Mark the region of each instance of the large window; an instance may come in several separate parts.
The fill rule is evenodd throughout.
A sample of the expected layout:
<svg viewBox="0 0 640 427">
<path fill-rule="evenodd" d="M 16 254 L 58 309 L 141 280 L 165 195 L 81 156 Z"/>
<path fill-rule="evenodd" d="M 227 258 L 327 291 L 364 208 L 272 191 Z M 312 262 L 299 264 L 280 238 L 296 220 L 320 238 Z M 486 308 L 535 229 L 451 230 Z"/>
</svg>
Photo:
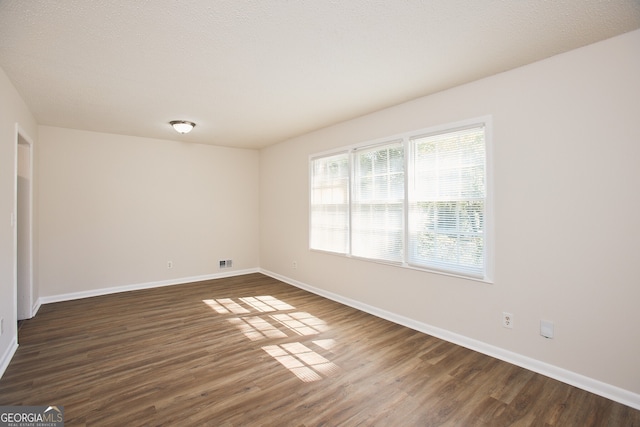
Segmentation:
<svg viewBox="0 0 640 427">
<path fill-rule="evenodd" d="M 407 262 L 414 265 L 479 276 L 484 276 L 485 254 L 484 248 L 486 191 L 485 142 L 484 127 L 474 127 L 467 129 L 439 134 L 409 138 L 411 152 L 409 169 L 413 172 L 408 195 L 408 224 L 409 246 Z"/>
<path fill-rule="evenodd" d="M 313 160 L 311 164 L 311 171 L 310 248 L 346 254 L 349 250 L 349 154 L 345 152 Z"/>
<path fill-rule="evenodd" d="M 351 222 L 351 254 L 355 256 L 382 260 L 402 262 L 403 258 L 403 236 L 404 172 L 404 148 L 401 142 L 357 150 L 352 154 L 354 168 L 352 189 L 353 193 Z"/>
<path fill-rule="evenodd" d="M 336 153 L 311 157 L 311 193 L 310 248 L 314 249 L 470 277 L 489 280 L 489 235 L 487 230 L 490 219 L 488 197 L 487 138 L 488 118 L 439 129 L 411 132 L 378 144 L 366 144 Z"/>
</svg>

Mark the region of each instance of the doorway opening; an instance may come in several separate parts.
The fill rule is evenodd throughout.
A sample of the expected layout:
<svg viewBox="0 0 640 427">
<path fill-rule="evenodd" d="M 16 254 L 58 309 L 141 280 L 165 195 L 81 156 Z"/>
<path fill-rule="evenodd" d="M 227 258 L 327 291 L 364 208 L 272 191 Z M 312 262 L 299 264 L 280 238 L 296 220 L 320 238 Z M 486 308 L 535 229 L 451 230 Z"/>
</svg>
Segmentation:
<svg viewBox="0 0 640 427">
<path fill-rule="evenodd" d="M 16 263 L 15 267 L 16 299 L 16 312 L 18 322 L 33 317 L 33 189 L 33 144 L 29 137 L 16 125 L 16 170 L 15 233 L 15 247 Z"/>
</svg>

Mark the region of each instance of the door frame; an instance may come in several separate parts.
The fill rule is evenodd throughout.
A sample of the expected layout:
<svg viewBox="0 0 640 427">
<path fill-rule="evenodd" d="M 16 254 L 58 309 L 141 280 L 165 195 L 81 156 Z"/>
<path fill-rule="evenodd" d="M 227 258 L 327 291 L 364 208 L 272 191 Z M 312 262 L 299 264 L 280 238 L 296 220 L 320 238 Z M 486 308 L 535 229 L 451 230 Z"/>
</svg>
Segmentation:
<svg viewBox="0 0 640 427">
<path fill-rule="evenodd" d="M 18 269 L 19 263 L 18 240 L 18 221 L 25 219 L 18 216 L 18 178 L 19 174 L 18 165 L 18 151 L 20 145 L 27 146 L 29 154 L 28 189 L 28 212 L 20 214 L 26 217 L 28 232 L 28 242 L 27 257 L 29 276 L 26 286 L 23 284 L 20 290 L 26 294 L 29 305 L 26 311 L 26 318 L 32 318 L 34 313 L 33 286 L 33 240 L 33 199 L 34 201 L 33 186 L 34 144 L 32 139 L 24 129 L 16 122 L 15 127 L 14 163 L 14 208 L 12 216 L 12 223 L 14 230 L 14 246 L 13 250 L 14 254 L 14 308 L 16 315 L 16 322 L 18 318 Z"/>
</svg>

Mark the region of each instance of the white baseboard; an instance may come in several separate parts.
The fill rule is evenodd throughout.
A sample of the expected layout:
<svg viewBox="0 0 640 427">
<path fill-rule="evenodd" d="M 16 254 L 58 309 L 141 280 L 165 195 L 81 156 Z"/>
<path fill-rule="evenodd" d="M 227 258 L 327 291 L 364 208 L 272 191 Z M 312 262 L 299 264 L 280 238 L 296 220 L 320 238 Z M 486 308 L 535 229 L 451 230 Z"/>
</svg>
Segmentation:
<svg viewBox="0 0 640 427">
<path fill-rule="evenodd" d="M 175 285 L 216 279 L 260 272 L 257 267 L 252 269 L 238 270 L 228 272 L 181 278 L 152 282 L 135 284 L 85 291 L 49 296 L 39 298 L 36 305 L 38 309 L 41 304 L 45 304 L 79 299 L 116 293 Z M 34 308 L 34 316 L 36 310 Z"/>
<path fill-rule="evenodd" d="M 496 358 L 604 397 L 636 409 L 640 410 L 640 394 L 635 393 L 571 371 L 486 343 L 390 312 L 310 285 L 270 271 L 258 268 L 228 272 L 137 284 L 43 297 L 39 298 L 33 309 L 34 317 L 42 304 L 72 300 L 121 292 L 175 285 L 255 273 L 259 272 L 296 287 L 398 324 Z M 18 346 L 15 336 L 13 342 L 0 361 L 0 378 L 6 369 Z"/>
<path fill-rule="evenodd" d="M 66 301 L 110 294 L 129 291 L 169 286 L 182 284 L 250 274 L 259 272 L 259 268 L 252 268 L 227 272 L 160 281 L 136 284 L 71 293 L 42 297 L 37 300 L 32 308 L 32 317 L 35 317 L 42 304 Z M 2 377 L 18 348 L 17 337 L 13 337 L 12 342 L 7 350 L 0 360 L 0 378 Z"/>
<path fill-rule="evenodd" d="M 260 269 L 261 273 L 286 283 L 318 295 L 398 324 L 470 349 L 521 367 L 604 397 L 636 409 L 640 410 L 640 395 L 632 392 L 556 366 L 486 343 L 427 324 L 330 292 L 264 269 Z"/>
<path fill-rule="evenodd" d="M 12 359 L 18 347 L 17 338 L 18 337 L 14 336 L 11 341 L 10 345 L 0 359 L 0 378 L 2 378 Z"/>
<path fill-rule="evenodd" d="M 32 310 L 31 317 L 35 317 L 41 306 L 41 302 L 39 298 L 34 304 L 32 308 Z"/>
</svg>

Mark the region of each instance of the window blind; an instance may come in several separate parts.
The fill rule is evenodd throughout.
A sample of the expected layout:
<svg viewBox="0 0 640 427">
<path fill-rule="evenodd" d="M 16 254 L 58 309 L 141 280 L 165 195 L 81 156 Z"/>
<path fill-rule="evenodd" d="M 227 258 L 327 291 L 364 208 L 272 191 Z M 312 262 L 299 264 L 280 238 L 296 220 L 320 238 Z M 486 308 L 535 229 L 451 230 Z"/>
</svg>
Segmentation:
<svg viewBox="0 0 640 427">
<path fill-rule="evenodd" d="M 401 141 L 388 144 L 356 150 L 353 155 L 354 173 L 352 211 L 351 253 L 355 256 L 388 261 L 402 262 L 404 241 L 404 148 Z"/>
<path fill-rule="evenodd" d="M 486 280 L 491 279 L 487 225 L 488 221 L 487 186 L 487 122 L 490 118 L 468 122 L 437 131 L 426 130 L 410 132 L 385 142 L 355 146 L 338 153 L 310 158 L 310 248 L 347 255 Z"/>
<path fill-rule="evenodd" d="M 408 264 L 473 276 L 482 277 L 485 265 L 485 176 L 485 138 L 484 125 L 444 133 L 410 138 L 411 153 L 410 168 L 412 175 L 408 191 L 408 225 L 409 245 Z"/>
<path fill-rule="evenodd" d="M 311 163 L 310 232 L 310 248 L 345 254 L 349 251 L 349 179 L 350 173 L 348 152 L 344 152 L 330 156 L 313 159 Z"/>
</svg>

